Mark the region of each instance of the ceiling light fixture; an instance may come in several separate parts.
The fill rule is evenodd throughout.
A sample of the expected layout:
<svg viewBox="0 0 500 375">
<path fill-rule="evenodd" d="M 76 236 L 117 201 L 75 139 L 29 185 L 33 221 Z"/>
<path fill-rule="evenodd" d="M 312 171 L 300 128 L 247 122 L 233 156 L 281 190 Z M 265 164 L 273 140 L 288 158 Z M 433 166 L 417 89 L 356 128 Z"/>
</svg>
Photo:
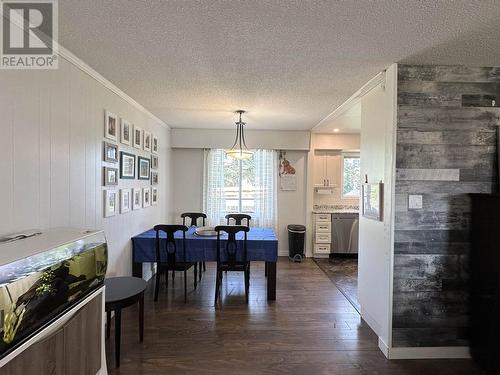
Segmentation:
<svg viewBox="0 0 500 375">
<path fill-rule="evenodd" d="M 333 132 L 338 132 L 341 130 L 337 128 L 335 128 L 334 130 L 333 128 Z"/>
<path fill-rule="evenodd" d="M 237 130 L 235 141 L 231 149 L 226 151 L 227 156 L 240 160 L 251 158 L 253 154 L 247 147 L 245 142 L 243 126 L 247 124 L 242 121 L 242 114 L 247 112 L 243 110 L 239 110 L 234 113 L 239 114 L 239 121 L 236 122 Z"/>
</svg>

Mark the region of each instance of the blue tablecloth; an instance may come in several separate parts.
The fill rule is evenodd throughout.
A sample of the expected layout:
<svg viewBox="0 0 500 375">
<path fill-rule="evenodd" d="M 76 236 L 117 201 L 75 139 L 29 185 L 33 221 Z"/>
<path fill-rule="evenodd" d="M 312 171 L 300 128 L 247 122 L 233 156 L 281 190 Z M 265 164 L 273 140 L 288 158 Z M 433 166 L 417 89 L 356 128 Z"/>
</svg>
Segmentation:
<svg viewBox="0 0 500 375">
<path fill-rule="evenodd" d="M 278 240 L 272 228 L 262 228 L 252 227 L 247 234 L 247 249 L 249 261 L 261 261 L 276 262 L 278 253 Z M 194 234 L 195 227 L 191 227 L 186 234 L 186 261 L 194 262 L 205 261 L 217 261 L 216 242 L 216 236 L 212 237 L 202 237 Z M 133 248 L 133 262 L 137 263 L 152 262 L 156 262 L 155 238 L 157 233 L 151 229 L 132 238 Z M 177 248 L 177 259 L 181 262 L 183 258 L 182 247 L 182 232 L 178 231 L 175 235 Z M 237 239 L 243 239 L 243 231 L 237 235 Z M 161 238 L 165 239 L 165 233 L 161 232 Z M 227 236 L 225 236 L 220 239 L 224 243 Z M 161 247 L 164 248 L 164 243 Z"/>
</svg>

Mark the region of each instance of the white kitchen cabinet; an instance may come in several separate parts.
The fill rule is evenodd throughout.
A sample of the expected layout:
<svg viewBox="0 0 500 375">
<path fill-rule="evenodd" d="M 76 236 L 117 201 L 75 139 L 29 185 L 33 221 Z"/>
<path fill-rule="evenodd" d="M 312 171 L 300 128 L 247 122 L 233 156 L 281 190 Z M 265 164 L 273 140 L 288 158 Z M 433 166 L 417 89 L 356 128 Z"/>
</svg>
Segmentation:
<svg viewBox="0 0 500 375">
<path fill-rule="evenodd" d="M 327 186 L 331 187 L 339 185 L 340 183 L 341 156 L 339 151 L 329 150 L 316 150 L 314 156 L 313 168 L 314 178 L 314 184 L 316 187 Z"/>
</svg>

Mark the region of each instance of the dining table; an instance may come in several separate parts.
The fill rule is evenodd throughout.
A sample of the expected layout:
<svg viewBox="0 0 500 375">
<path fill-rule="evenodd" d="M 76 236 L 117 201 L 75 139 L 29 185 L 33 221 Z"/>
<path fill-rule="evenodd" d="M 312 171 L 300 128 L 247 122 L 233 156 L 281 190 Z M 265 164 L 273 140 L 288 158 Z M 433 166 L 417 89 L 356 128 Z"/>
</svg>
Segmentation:
<svg viewBox="0 0 500 375">
<path fill-rule="evenodd" d="M 255 227 L 251 227 L 247 235 L 247 260 L 251 261 L 262 261 L 266 263 L 267 288 L 267 300 L 272 301 L 276 300 L 276 273 L 278 254 L 278 240 L 273 228 Z M 186 233 L 186 248 L 185 261 L 190 262 L 217 262 L 217 236 L 206 236 L 196 234 L 196 227 L 191 225 Z M 157 261 L 155 244 L 156 236 L 154 229 L 150 229 L 133 237 L 132 238 L 132 272 L 134 277 L 142 277 L 142 269 L 143 263 L 152 263 Z M 177 250 L 176 256 L 179 261 L 184 261 L 184 254 L 182 248 L 183 231 L 177 231 L 175 235 Z M 244 233 L 241 232 L 237 234 L 236 240 L 242 245 Z M 221 247 L 227 239 L 227 234 L 221 234 Z M 166 241 L 166 234 L 160 231 L 160 241 Z"/>
</svg>

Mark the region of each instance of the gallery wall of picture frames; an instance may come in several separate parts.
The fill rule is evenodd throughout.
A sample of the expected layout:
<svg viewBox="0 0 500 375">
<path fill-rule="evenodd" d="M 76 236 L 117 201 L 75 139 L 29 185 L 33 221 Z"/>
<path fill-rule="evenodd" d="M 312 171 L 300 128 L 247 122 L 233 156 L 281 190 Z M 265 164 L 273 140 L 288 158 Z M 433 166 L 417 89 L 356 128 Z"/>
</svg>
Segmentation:
<svg viewBox="0 0 500 375">
<path fill-rule="evenodd" d="M 104 120 L 103 163 L 103 182 L 104 190 L 103 209 L 104 217 L 110 217 L 153 206 L 158 204 L 159 198 L 158 187 L 159 141 L 157 137 L 149 131 L 132 123 L 110 111 L 104 109 Z M 129 182 L 126 187 L 120 188 L 120 180 L 128 180 Z M 141 186 L 130 187 L 130 180 L 136 180 Z M 143 186 L 146 181 L 149 186 Z"/>
</svg>

